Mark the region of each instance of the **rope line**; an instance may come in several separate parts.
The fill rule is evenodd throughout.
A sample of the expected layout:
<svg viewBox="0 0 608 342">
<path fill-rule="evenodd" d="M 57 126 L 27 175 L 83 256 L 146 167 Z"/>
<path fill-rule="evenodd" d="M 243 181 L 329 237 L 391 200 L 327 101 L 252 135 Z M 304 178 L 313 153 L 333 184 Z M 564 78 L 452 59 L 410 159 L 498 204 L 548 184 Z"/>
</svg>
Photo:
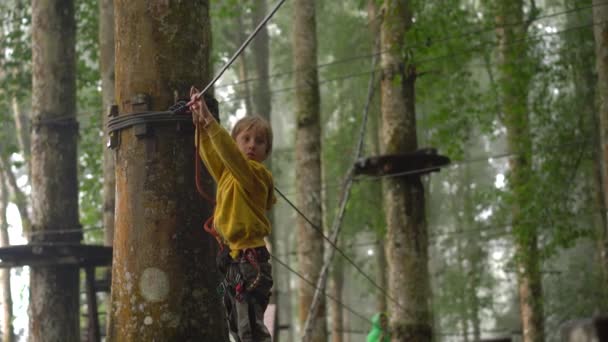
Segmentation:
<svg viewBox="0 0 608 342">
<path fill-rule="evenodd" d="M 449 59 L 455 56 L 471 53 L 478 51 L 483 47 L 495 47 L 499 46 L 499 43 L 494 41 L 486 41 L 469 48 L 455 51 L 448 54 L 434 56 L 413 61 L 414 64 L 418 63 L 422 64 L 445 59 Z M 505 46 L 514 46 L 528 42 L 534 41 L 536 39 L 570 32 L 607 23 L 608 21 L 602 21 L 571 27 L 563 30 L 533 35 L 502 45 Z M 365 76 L 372 72 L 380 72 L 384 70 L 381 68 L 377 68 L 372 70 L 367 70 L 363 72 L 345 74 L 332 78 L 323 79 L 319 81 L 319 85 L 326 84 L 332 82 Z M 274 94 L 287 92 L 301 87 L 303 86 L 292 86 L 288 87 L 272 89 L 264 94 Z M 218 103 L 229 103 L 246 100 L 246 97 L 238 96 L 221 101 Z"/>
<path fill-rule="evenodd" d="M 319 275 L 317 285 L 317 289 L 314 294 L 304 327 L 304 332 L 303 341 L 309 341 L 314 325 L 314 320 L 312 318 L 320 302 L 319 292 L 318 288 L 324 288 L 326 284 L 327 276 L 334 254 L 331 248 L 327 253 Z M 354 173 L 354 166 L 348 170 L 340 196 L 339 208 L 331 230 L 331 240 L 335 243 L 337 243 L 346 209 L 346 205 L 350 197 Z M 374 95 L 375 73 L 372 71 L 368 84 L 368 90 L 365 104 L 362 116 L 358 142 L 357 141 L 356 150 L 353 162 L 360 158 L 362 153 L 365 134 L 367 121 L 371 103 Z M 376 55 L 372 60 L 372 69 L 374 69 L 379 60 Z M 379 42 L 377 38 L 373 48 L 377 49 Z M 387 293 L 383 291 L 383 295 L 389 297 Z"/>
<path fill-rule="evenodd" d="M 440 37 L 435 40 L 431 39 L 432 44 L 441 43 L 459 38 L 464 38 L 482 33 L 489 32 L 501 28 L 526 24 L 557 16 L 569 14 L 598 6 L 608 5 L 608 1 L 601 3 L 583 6 L 542 16 L 536 17 L 535 19 L 522 21 L 515 23 L 508 23 L 501 25 L 496 25 L 491 27 L 463 33 L 458 35 L 450 36 Z M 326 67 L 350 62 L 356 60 L 365 59 L 379 55 L 383 55 L 389 51 L 381 51 L 375 53 L 352 56 L 330 62 L 317 64 L 316 69 L 320 69 Z M 223 85 L 216 86 L 216 89 L 234 86 L 258 80 L 276 78 L 292 74 L 301 70 L 296 69 L 285 71 L 262 77 L 255 77 L 242 80 Z M 409 47 L 411 49 L 419 49 L 424 47 L 428 47 L 428 43 L 416 43 Z"/>
<path fill-rule="evenodd" d="M 269 254 L 272 258 L 289 271 L 297 276 L 306 283 L 316 290 L 320 290 L 323 295 L 339 304 L 342 307 L 371 325 L 373 324 L 370 319 L 364 316 L 348 306 L 342 302 L 338 299 L 331 295 L 326 292 L 325 289 L 319 289 L 314 283 L 292 268 L 284 262 L 272 254 Z"/>
<path fill-rule="evenodd" d="M 233 63 L 236 59 L 244 50 L 249 44 L 252 40 L 266 24 L 278 10 L 283 4 L 287 0 L 279 0 L 272 9 L 266 16 L 257 26 L 254 30 L 241 45 L 233 55 L 228 62 L 224 64 L 224 65 L 212 80 L 205 87 L 205 88 L 195 95 L 197 100 L 212 86 L 215 84 L 215 83 Z"/>
<path fill-rule="evenodd" d="M 286 197 L 282 193 L 279 189 L 275 187 L 275 191 L 304 219 L 310 226 L 320 234 L 322 238 L 326 241 L 349 263 L 365 278 L 375 287 L 381 291 L 390 300 L 399 307 L 402 307 L 393 297 L 389 295 L 385 289 L 381 287 L 354 262 L 351 258 L 347 256 L 343 250 L 338 247 L 335 243 L 324 234 L 322 229 L 316 225 L 296 206 Z"/>
</svg>

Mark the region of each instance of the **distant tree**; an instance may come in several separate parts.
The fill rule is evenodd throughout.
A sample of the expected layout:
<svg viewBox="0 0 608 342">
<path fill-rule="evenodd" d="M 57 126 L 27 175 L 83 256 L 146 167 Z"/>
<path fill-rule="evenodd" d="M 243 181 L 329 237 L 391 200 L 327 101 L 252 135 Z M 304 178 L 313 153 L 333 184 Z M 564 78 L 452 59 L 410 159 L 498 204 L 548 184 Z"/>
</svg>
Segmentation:
<svg viewBox="0 0 608 342">
<path fill-rule="evenodd" d="M 13 326 L 12 322 L 14 317 L 13 314 L 13 304 L 11 295 L 10 272 L 10 268 L 3 268 L 0 272 L 0 286 L 2 310 L 3 314 L 2 321 L 2 341 L 10 342 L 14 342 Z M 5 247 L 10 245 L 8 230 L 8 221 L 7 210 L 9 202 L 9 191 L 5 181 L 0 181 L 0 247 Z M 2 175 L 3 168 L 0 166 L 0 175 Z"/>
<path fill-rule="evenodd" d="M 316 68 L 317 58 L 316 15 L 315 1 L 309 0 L 295 0 L 294 5 L 293 49 L 295 76 L 295 110 L 297 123 L 295 144 L 296 152 L 296 187 L 297 191 L 296 204 L 318 229 L 322 229 L 323 225 L 322 215 L 321 164 L 320 96 L 319 92 L 318 73 Z M 297 220 L 298 242 L 297 246 L 299 269 L 305 278 L 316 284 L 323 262 L 324 242 L 320 232 L 309 225 L 301 216 Z M 325 299 L 322 299 L 316 312 L 313 312 L 314 318 L 312 325 L 314 329 L 310 341 L 317 342 L 325 342 L 327 338 L 327 332 Z M 301 325 L 306 321 L 314 292 L 313 288 L 302 280 L 299 285 L 299 318 Z"/>
<path fill-rule="evenodd" d="M 597 84 L 597 88 L 596 93 L 598 97 L 599 109 L 599 145 L 600 157 L 601 193 L 603 197 L 601 201 L 602 206 L 600 208 L 603 217 L 604 229 L 602 236 L 602 243 L 601 247 L 603 268 L 608 280 L 608 224 L 608 210 L 606 210 L 606 203 L 608 203 L 608 162 L 607 158 L 608 138 L 608 60 L 606 56 L 608 55 L 608 7 L 599 0 L 593 0 L 593 13 L 596 56 Z"/>
<path fill-rule="evenodd" d="M 114 8 L 113 4 L 114 0 L 99 0 L 99 47 L 100 51 L 99 55 L 102 93 L 102 123 L 104 131 L 104 141 L 108 141 L 107 128 L 107 123 L 109 119 L 108 112 L 111 105 L 115 104 L 114 97 L 115 88 L 114 84 L 115 80 L 114 49 L 115 49 L 114 28 Z M 115 170 L 114 151 L 108 148 L 106 144 L 100 144 L 103 149 L 103 225 L 105 237 L 105 245 L 111 246 L 113 241 L 114 229 L 115 189 Z"/>
<path fill-rule="evenodd" d="M 32 47 L 33 69 L 31 157 L 32 192 L 32 233 L 31 244 L 55 242 L 79 243 L 82 237 L 79 227 L 77 164 L 76 152 L 78 132 L 76 117 L 76 69 L 75 42 L 76 28 L 73 1 L 56 0 L 46 1 L 33 0 L 32 5 Z M 30 341 L 76 341 L 80 339 L 79 322 L 79 270 L 77 266 L 55 266 L 51 267 L 30 267 Z M 54 235 L 53 231 L 63 231 Z"/>
<path fill-rule="evenodd" d="M 386 246 L 388 266 L 389 292 L 396 301 L 389 303 L 391 341 L 408 341 L 423 342 L 432 340 L 432 319 L 429 305 L 430 301 L 430 288 L 428 266 L 428 237 L 425 214 L 424 188 L 419 175 L 410 175 L 402 177 L 388 178 L 383 181 L 384 205 L 387 225 Z M 406 34 L 412 25 L 412 9 L 408 1 L 385 0 L 383 6 L 383 16 L 381 26 L 382 75 L 381 90 L 382 131 L 381 136 L 382 154 L 393 154 L 411 152 L 417 150 L 417 140 L 414 84 L 417 76 L 415 66 L 404 52 L 409 48 Z"/>
<path fill-rule="evenodd" d="M 537 223 L 530 219 L 530 187 L 532 156 L 532 142 L 530 134 L 528 107 L 527 103 L 532 71 L 531 64 L 524 59 L 528 56 L 529 48 L 526 39 L 528 26 L 524 24 L 528 18 L 524 17 L 524 4 L 522 0 L 496 3 L 495 16 L 498 41 L 498 51 L 499 89 L 501 96 L 503 123 L 506 129 L 508 151 L 513 154 L 509 161 L 509 187 L 511 191 L 511 208 L 513 231 L 515 241 L 519 296 L 524 342 L 536 342 L 544 340 L 544 321 L 542 299 L 542 283 L 540 269 L 541 262 L 539 253 Z"/>
</svg>

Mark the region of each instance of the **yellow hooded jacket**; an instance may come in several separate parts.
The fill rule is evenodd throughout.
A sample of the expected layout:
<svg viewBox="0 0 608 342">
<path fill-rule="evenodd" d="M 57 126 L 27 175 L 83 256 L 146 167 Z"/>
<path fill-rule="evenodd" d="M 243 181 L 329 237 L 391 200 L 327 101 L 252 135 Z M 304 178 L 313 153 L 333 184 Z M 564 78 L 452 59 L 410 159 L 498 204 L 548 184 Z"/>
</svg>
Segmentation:
<svg viewBox="0 0 608 342">
<path fill-rule="evenodd" d="M 206 167 L 217 184 L 216 203 L 214 214 L 214 227 L 230 248 L 232 258 L 236 258 L 241 250 L 248 248 L 253 248 L 265 246 L 264 237 L 270 234 L 271 226 L 266 213 L 276 201 L 273 184 L 272 174 L 264 165 L 256 161 L 248 159 L 238 148 L 232 137 L 215 120 L 208 124 L 206 129 L 198 132 L 199 140 L 199 153 Z"/>
</svg>

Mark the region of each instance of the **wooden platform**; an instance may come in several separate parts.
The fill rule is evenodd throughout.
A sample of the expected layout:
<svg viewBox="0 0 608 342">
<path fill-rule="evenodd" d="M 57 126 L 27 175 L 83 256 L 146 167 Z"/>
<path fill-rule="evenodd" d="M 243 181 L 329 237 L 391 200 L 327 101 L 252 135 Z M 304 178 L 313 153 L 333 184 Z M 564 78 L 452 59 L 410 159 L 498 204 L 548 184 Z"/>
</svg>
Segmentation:
<svg viewBox="0 0 608 342">
<path fill-rule="evenodd" d="M 436 150 L 432 148 L 423 148 L 411 153 L 375 156 L 361 159 L 355 163 L 355 174 L 359 175 L 362 174 L 372 176 L 388 176 L 393 175 L 397 176 L 420 175 L 439 171 L 441 167 L 448 165 L 451 161 L 448 157 L 437 154 Z"/>
<path fill-rule="evenodd" d="M 92 245 L 60 243 L 36 243 L 38 244 L 16 245 L 0 248 L 0 268 L 7 268 L 27 266 L 43 266 L 77 265 L 83 267 L 111 266 L 112 260 L 112 247 L 97 245 Z"/>
</svg>

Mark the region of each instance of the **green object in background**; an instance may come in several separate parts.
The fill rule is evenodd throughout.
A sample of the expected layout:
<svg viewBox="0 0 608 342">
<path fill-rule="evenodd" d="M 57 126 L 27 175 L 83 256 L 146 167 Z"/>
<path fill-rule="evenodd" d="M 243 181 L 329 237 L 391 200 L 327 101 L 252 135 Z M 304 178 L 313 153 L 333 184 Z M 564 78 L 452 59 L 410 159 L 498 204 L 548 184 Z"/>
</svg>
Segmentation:
<svg viewBox="0 0 608 342">
<path fill-rule="evenodd" d="M 376 313 L 372 318 L 372 328 L 368 334 L 366 341 L 369 342 L 390 342 L 390 334 L 388 330 L 388 319 L 385 313 Z"/>
</svg>

